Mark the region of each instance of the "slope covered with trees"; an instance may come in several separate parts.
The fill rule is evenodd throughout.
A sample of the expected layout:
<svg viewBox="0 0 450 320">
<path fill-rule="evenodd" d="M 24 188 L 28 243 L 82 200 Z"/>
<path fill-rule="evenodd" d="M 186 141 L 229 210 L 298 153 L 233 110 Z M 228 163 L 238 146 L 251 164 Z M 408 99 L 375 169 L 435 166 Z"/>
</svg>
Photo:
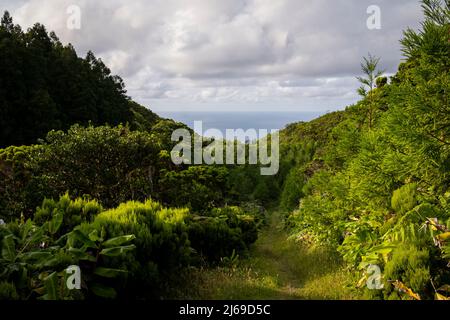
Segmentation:
<svg viewBox="0 0 450 320">
<path fill-rule="evenodd" d="M 188 266 L 202 267 L 220 264 L 226 257 L 245 254 L 258 235 L 258 230 L 264 219 L 264 210 L 255 204 L 238 202 L 227 185 L 229 170 L 224 166 L 200 166 L 174 165 L 169 155 L 175 144 L 171 139 L 172 131 L 188 126 L 160 117 L 126 97 L 125 84 L 90 52 L 83 58 L 78 57 L 72 45 L 64 46 L 53 33 L 48 34 L 44 26 L 37 24 L 24 33 L 6 11 L 0 25 L 0 146 L 0 188 L 0 299 L 98 299 L 102 298 L 151 299 L 165 297 L 180 279 Z M 68 278 L 67 267 L 76 265 L 80 268 L 83 282 L 74 285 L 78 290 L 71 290 L 66 285 Z"/>
<path fill-rule="evenodd" d="M 19 25 L 14 24 L 11 16 L 6 12 L 1 20 L 0 33 L 0 147 L 37 143 L 38 138 L 43 138 L 51 130 L 67 130 L 72 124 L 115 125 L 129 123 L 132 128 L 149 128 L 160 119 L 153 113 L 131 101 L 126 95 L 125 85 L 120 77 L 112 75 L 107 66 L 90 51 L 85 58 L 80 58 L 72 45 L 63 45 L 54 32 L 48 33 L 44 25 L 36 24 L 24 33 Z"/>
<path fill-rule="evenodd" d="M 0 209 L 0 299 L 90 299 L 107 298 L 142 299 L 168 297 L 185 275 L 192 281 L 189 265 L 202 274 L 205 266 L 236 266 L 238 258 L 246 255 L 266 222 L 265 207 L 279 206 L 259 244 L 259 258 L 278 257 L 278 262 L 266 263 L 274 270 L 285 270 L 282 262 L 293 257 L 288 269 L 294 271 L 297 259 L 315 271 L 323 262 L 304 261 L 293 252 L 299 242 L 299 256 L 310 246 L 333 257 L 322 260 L 347 265 L 347 270 L 329 281 L 356 274 L 361 281 L 352 284 L 368 298 L 385 299 L 447 299 L 450 295 L 450 100 L 450 1 L 422 0 L 425 18 L 420 31 L 406 30 L 401 42 L 405 58 L 396 74 L 388 79 L 379 70 L 380 59 L 369 55 L 362 63 L 361 101 L 343 111 L 334 112 L 307 123 L 292 124 L 280 132 L 280 172 L 275 176 L 261 176 L 258 166 L 204 166 L 174 165 L 169 157 L 174 144 L 170 138 L 173 130 L 184 125 L 157 116 L 126 97 L 123 82 L 90 53 L 82 60 L 71 46 L 64 46 L 39 23 L 25 33 L 5 13 L 0 28 L 0 147 Z M 79 290 L 68 290 L 66 269 L 70 264 L 79 266 L 84 277 Z M 277 239 L 286 256 L 273 255 L 276 246 L 267 251 L 268 239 Z M 208 284 L 217 281 L 214 269 L 208 269 Z M 270 233 L 281 222 L 285 228 L 284 232 Z M 281 241 L 287 231 L 294 243 Z M 373 278 L 373 270 L 381 271 L 381 279 Z M 369 291 L 367 283 L 376 287 Z"/>
<path fill-rule="evenodd" d="M 450 295 L 447 288 L 450 281 L 450 191 L 449 187 L 450 157 L 450 74 L 450 2 L 423 1 L 425 18 L 420 31 L 407 30 L 401 42 L 405 59 L 398 71 L 388 82 L 377 70 L 379 59 L 370 56 L 361 64 L 365 77 L 359 78 L 363 86 L 359 91 L 363 98 L 358 104 L 308 123 L 292 125 L 282 132 L 282 140 L 288 153 L 294 152 L 293 158 L 311 159 L 291 164 L 281 195 L 281 204 L 287 213 L 286 224 L 297 241 L 331 246 L 337 249 L 350 267 L 361 273 L 360 287 L 366 288 L 366 281 L 371 275 L 369 265 L 379 266 L 383 275 L 378 290 L 367 290 L 367 296 L 380 298 L 441 299 Z"/>
</svg>

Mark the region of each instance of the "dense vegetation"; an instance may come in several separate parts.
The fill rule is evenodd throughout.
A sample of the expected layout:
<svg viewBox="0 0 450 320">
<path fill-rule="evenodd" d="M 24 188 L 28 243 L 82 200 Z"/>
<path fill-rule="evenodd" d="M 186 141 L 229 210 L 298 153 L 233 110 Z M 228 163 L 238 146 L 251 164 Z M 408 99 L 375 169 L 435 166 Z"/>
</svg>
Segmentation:
<svg viewBox="0 0 450 320">
<path fill-rule="evenodd" d="M 48 34 L 43 25 L 37 24 L 26 32 L 13 23 L 9 14 L 5 12 L 0 28 L 0 101 L 0 147 L 0 182 L 0 299 L 88 299 L 103 298 L 142 299 L 163 297 L 187 267 L 222 264 L 229 257 L 245 254 L 257 237 L 259 227 L 264 221 L 264 209 L 253 203 L 239 202 L 229 186 L 229 168 L 222 166 L 198 166 L 174 165 L 169 157 L 175 143 L 170 140 L 174 129 L 187 127 L 171 120 L 163 119 L 126 97 L 124 85 L 119 77 L 111 75 L 107 67 L 90 52 L 85 59 L 78 57 L 72 46 L 63 46 L 53 33 Z M 68 290 L 66 269 L 71 265 L 80 266 L 82 277 L 81 290 Z"/>
<path fill-rule="evenodd" d="M 109 298 L 135 299 L 164 298 L 191 265 L 199 268 L 235 264 L 237 257 L 246 254 L 266 221 L 266 212 L 262 206 L 278 206 L 282 214 L 275 217 L 284 221 L 285 230 L 266 235 L 266 239 L 281 238 L 286 231 L 299 243 L 330 254 L 329 262 L 345 264 L 349 273 L 360 275 L 353 285 L 370 299 L 446 299 L 450 294 L 450 100 L 450 3 L 437 0 L 423 0 L 425 19 L 419 32 L 407 29 L 401 42 L 405 58 L 396 74 L 388 79 L 378 68 L 381 59 L 369 55 L 363 62 L 360 93 L 362 100 L 344 111 L 330 113 L 311 122 L 292 124 L 280 132 L 280 172 L 275 176 L 261 176 L 258 166 L 202 166 L 174 165 L 169 157 L 174 144 L 170 138 L 173 130 L 183 125 L 159 117 L 126 97 L 123 83 L 90 53 L 85 59 L 78 58 L 72 46 L 64 46 L 40 24 L 24 33 L 5 13 L 0 29 L 0 147 L 0 188 L 0 299 L 86 299 Z M 83 273 L 82 290 L 68 290 L 66 267 L 78 265 Z M 382 270 L 381 290 L 369 290 L 366 285 L 375 264 Z M 294 245 L 281 246 L 296 261 Z M 301 265 L 310 265 L 307 258 Z"/>
<path fill-rule="evenodd" d="M 449 101 L 450 79 L 450 2 L 423 1 L 425 17 L 420 33 L 407 29 L 401 42 L 406 60 L 400 65 L 398 73 L 389 79 L 379 77 L 377 66 L 379 59 L 370 56 L 361 64 L 366 77 L 359 78 L 363 86 L 359 91 L 364 99 L 342 112 L 331 113 L 310 123 L 292 125 L 282 132 L 282 137 L 287 157 L 292 151 L 301 162 L 293 162 L 281 193 L 281 203 L 287 214 L 286 224 L 298 241 L 332 246 L 338 250 L 349 266 L 361 271 L 361 287 L 365 288 L 369 265 L 377 265 L 382 269 L 384 290 L 367 290 L 368 297 L 391 299 L 407 298 L 418 299 L 442 299 L 449 295 L 450 271 L 450 191 L 449 187 L 450 157 L 450 105 Z"/>
<path fill-rule="evenodd" d="M 73 45 L 64 46 L 53 32 L 49 34 L 43 25 L 36 24 L 26 32 L 14 23 L 8 12 L 1 18 L 0 37 L 0 126 L 0 147 L 37 143 L 38 138 L 44 138 L 49 130 L 65 130 L 75 123 L 85 125 L 89 123 L 96 125 L 107 124 L 114 125 L 129 123 L 133 129 L 147 129 L 155 124 L 159 119 L 155 114 L 133 102 L 127 97 L 124 84 L 121 78 L 113 75 L 101 60 L 96 58 L 92 52 L 88 52 L 85 58 L 78 57 Z"/>
</svg>

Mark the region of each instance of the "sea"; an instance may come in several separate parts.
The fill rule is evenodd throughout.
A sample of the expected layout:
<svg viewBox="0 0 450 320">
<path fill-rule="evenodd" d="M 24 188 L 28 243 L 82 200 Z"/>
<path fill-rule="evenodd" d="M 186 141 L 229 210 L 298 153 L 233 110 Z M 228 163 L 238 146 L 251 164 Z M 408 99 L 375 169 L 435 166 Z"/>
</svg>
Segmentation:
<svg viewBox="0 0 450 320">
<path fill-rule="evenodd" d="M 319 117 L 324 113 L 316 112 L 255 112 L 225 112 L 177 111 L 161 111 L 156 113 L 161 117 L 175 120 L 185 124 L 194 129 L 194 121 L 202 121 L 202 130 L 194 130 L 202 136 L 209 136 L 205 134 L 208 129 L 217 129 L 225 135 L 227 129 L 237 130 L 242 129 L 245 131 L 249 129 L 264 130 L 283 130 L 287 125 L 303 121 L 309 121 Z"/>
</svg>

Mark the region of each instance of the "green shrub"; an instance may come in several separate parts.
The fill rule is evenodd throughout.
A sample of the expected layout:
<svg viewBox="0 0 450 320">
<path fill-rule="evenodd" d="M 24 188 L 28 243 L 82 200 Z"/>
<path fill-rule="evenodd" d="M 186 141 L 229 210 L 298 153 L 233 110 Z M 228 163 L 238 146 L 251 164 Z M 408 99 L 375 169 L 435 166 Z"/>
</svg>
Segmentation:
<svg viewBox="0 0 450 320">
<path fill-rule="evenodd" d="M 291 211 L 298 208 L 300 200 L 303 195 L 302 189 L 305 183 L 305 179 L 301 170 L 297 169 L 292 169 L 289 173 L 284 184 L 280 199 L 280 205 L 282 209 L 287 211 Z"/>
<path fill-rule="evenodd" d="M 189 238 L 192 246 L 196 251 L 198 255 L 198 258 L 206 259 L 207 262 L 217 262 L 222 258 L 230 255 L 235 250 L 241 251 L 245 249 L 246 247 L 241 229 L 235 228 L 230 228 L 225 220 L 215 217 L 193 216 L 189 222 Z"/>
<path fill-rule="evenodd" d="M 227 195 L 227 189 L 226 184 L 228 175 L 228 171 L 225 167 L 205 166 L 192 166 L 188 168 L 180 171 L 163 169 L 161 173 L 161 178 L 159 181 L 159 188 L 161 191 L 161 197 L 164 203 L 177 207 L 187 207 L 195 211 L 207 211 L 214 207 L 222 205 Z"/>
<path fill-rule="evenodd" d="M 9 221 L 19 217 L 22 213 L 27 217 L 31 216 L 37 206 L 42 202 L 43 196 L 39 185 L 36 178 L 38 167 L 38 163 L 44 149 L 40 146 L 22 146 L 20 147 L 11 147 L 4 149 L 0 149 L 0 218 Z"/>
<path fill-rule="evenodd" d="M 258 232 L 258 227 L 262 220 L 255 211 L 255 215 L 250 214 L 239 207 L 226 207 L 224 208 L 216 208 L 210 211 L 207 216 L 191 216 L 189 220 L 189 237 L 191 245 L 202 258 L 213 263 L 220 261 L 220 259 L 232 255 L 233 251 L 240 252 L 247 251 L 250 245 L 257 240 Z"/>
<path fill-rule="evenodd" d="M 161 148 L 158 138 L 148 133 L 131 131 L 126 127 L 121 126 L 113 128 L 107 126 L 99 127 L 87 127 L 73 126 L 67 133 L 59 132 L 50 132 L 47 138 L 46 151 L 41 162 L 41 166 L 46 175 L 41 175 L 41 180 L 46 189 L 48 197 L 58 197 L 69 189 L 72 196 L 79 197 L 88 195 L 96 199 L 107 208 L 113 208 L 128 200 L 144 200 L 153 194 L 159 166 L 159 155 Z"/>
<path fill-rule="evenodd" d="M 398 294 L 394 290 L 392 283 L 392 281 L 400 281 L 403 283 L 414 292 L 420 294 L 430 292 L 429 288 L 431 284 L 430 265 L 430 256 L 427 249 L 420 249 L 416 247 L 407 245 L 402 245 L 395 250 L 390 261 L 386 265 L 384 269 L 385 289 L 385 294 L 387 298 L 398 298 Z"/>
<path fill-rule="evenodd" d="M 240 229 L 242 233 L 242 238 L 246 246 L 248 246 L 253 243 L 257 240 L 258 232 L 258 226 L 262 221 L 260 217 L 249 212 L 244 211 L 241 207 L 233 206 L 229 206 L 222 208 L 215 208 L 211 210 L 210 217 L 217 217 L 225 220 L 228 226 L 233 229 Z"/>
<path fill-rule="evenodd" d="M 35 223 L 39 224 L 43 224 L 48 221 L 50 221 L 55 215 L 60 214 L 64 217 L 60 231 L 62 234 L 66 233 L 74 229 L 75 227 L 83 222 L 91 222 L 97 215 L 103 211 L 102 206 L 95 200 L 88 200 L 79 198 L 75 200 L 71 200 L 68 194 L 60 197 L 59 202 L 51 199 L 45 199 L 40 207 L 37 208 L 34 218 Z"/>
<path fill-rule="evenodd" d="M 22 299 L 33 300 L 37 299 L 50 300 L 62 300 L 102 298 L 113 298 L 117 296 L 117 289 L 122 289 L 127 274 L 126 270 L 109 268 L 106 263 L 108 259 L 117 258 L 135 250 L 135 245 L 129 243 L 135 238 L 132 234 L 114 238 L 106 238 L 104 233 L 93 230 L 89 233 L 85 233 L 77 228 L 61 236 L 60 231 L 63 224 L 62 214 L 58 213 L 40 226 L 31 221 L 10 223 L 0 226 L 0 297 L 7 299 Z M 66 271 L 68 267 L 74 265 L 80 267 L 82 284 L 81 290 L 71 290 L 66 286 L 68 275 Z"/>
<path fill-rule="evenodd" d="M 391 202 L 392 208 L 398 213 L 403 215 L 404 214 L 411 210 L 416 206 L 417 202 L 416 194 L 417 192 L 417 184 L 408 184 L 403 186 L 399 190 L 394 191 Z"/>
<path fill-rule="evenodd" d="M 136 247 L 136 251 L 117 258 L 105 259 L 104 263 L 109 267 L 127 270 L 129 275 L 126 293 L 135 295 L 144 294 L 154 294 L 158 286 L 172 273 L 176 274 L 176 270 L 184 266 L 189 262 L 190 248 L 185 220 L 188 213 L 188 209 L 168 209 L 163 207 L 155 201 L 149 200 L 144 203 L 136 202 L 127 202 L 114 209 L 100 213 L 91 224 L 83 224 L 81 228 L 86 234 L 95 230 L 104 233 L 106 238 L 117 237 L 132 234 L 136 236 L 134 243 Z"/>
<path fill-rule="evenodd" d="M 19 296 L 16 290 L 16 288 L 14 284 L 13 283 L 5 282 L 0 282 L 0 301 L 5 301 L 5 300 L 9 301 L 14 300 L 19 300 Z"/>
</svg>

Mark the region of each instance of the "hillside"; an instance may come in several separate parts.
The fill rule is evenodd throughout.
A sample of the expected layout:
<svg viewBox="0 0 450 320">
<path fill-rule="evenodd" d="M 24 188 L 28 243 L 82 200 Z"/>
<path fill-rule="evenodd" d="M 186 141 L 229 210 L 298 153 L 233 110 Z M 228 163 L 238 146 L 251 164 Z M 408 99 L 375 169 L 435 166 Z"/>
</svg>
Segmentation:
<svg viewBox="0 0 450 320">
<path fill-rule="evenodd" d="M 24 33 L 6 12 L 0 27 L 0 154 L 0 300 L 92 300 L 107 299 L 140 300 L 179 298 L 225 299 L 323 299 L 447 300 L 450 295 L 450 40 L 450 3 L 437 0 L 423 0 L 424 20 L 420 31 L 406 30 L 401 43 L 404 56 L 396 74 L 387 79 L 379 69 L 380 59 L 370 55 L 363 60 L 359 102 L 343 110 L 327 114 L 310 122 L 291 124 L 280 132 L 280 170 L 276 176 L 261 176 L 259 165 L 199 165 L 175 164 L 170 158 L 175 144 L 171 139 L 172 131 L 185 125 L 161 117 L 127 97 L 124 83 L 91 53 L 80 59 L 71 45 L 64 45 L 39 23 Z M 73 288 L 67 287 L 68 265 L 83 276 L 83 281 L 74 279 Z"/>
<path fill-rule="evenodd" d="M 154 113 L 132 101 L 126 94 L 125 86 L 121 78 L 112 74 L 107 66 L 90 51 L 85 58 L 80 58 L 72 44 L 63 45 L 53 32 L 48 33 L 45 27 L 38 23 L 25 32 L 14 23 L 8 12 L 1 19 L 0 40 L 0 147 L 37 143 L 37 139 L 42 138 L 51 130 L 68 130 L 72 124 L 86 125 L 90 123 L 94 125 L 108 124 L 112 126 L 129 123 L 131 128 L 148 130 L 160 120 Z"/>
<path fill-rule="evenodd" d="M 401 42 L 406 59 L 400 66 L 398 73 L 389 79 L 377 80 L 377 86 L 372 90 L 364 93 L 361 102 L 341 112 L 332 113 L 311 122 L 290 125 L 282 133 L 282 150 L 292 158 L 281 195 L 281 205 L 286 214 L 286 222 L 291 234 L 297 241 L 334 247 L 338 250 L 347 264 L 360 274 L 362 289 L 372 274 L 369 267 L 375 265 L 382 271 L 382 278 L 377 279 L 385 286 L 383 290 L 366 290 L 366 297 L 392 299 L 406 298 L 417 299 L 444 298 L 450 278 L 449 268 L 450 202 L 449 176 L 450 168 L 450 102 L 449 98 L 450 76 L 449 5 L 440 7 L 424 0 L 425 21 L 419 33 L 407 29 Z M 365 62 L 378 62 L 375 58 Z"/>
</svg>

